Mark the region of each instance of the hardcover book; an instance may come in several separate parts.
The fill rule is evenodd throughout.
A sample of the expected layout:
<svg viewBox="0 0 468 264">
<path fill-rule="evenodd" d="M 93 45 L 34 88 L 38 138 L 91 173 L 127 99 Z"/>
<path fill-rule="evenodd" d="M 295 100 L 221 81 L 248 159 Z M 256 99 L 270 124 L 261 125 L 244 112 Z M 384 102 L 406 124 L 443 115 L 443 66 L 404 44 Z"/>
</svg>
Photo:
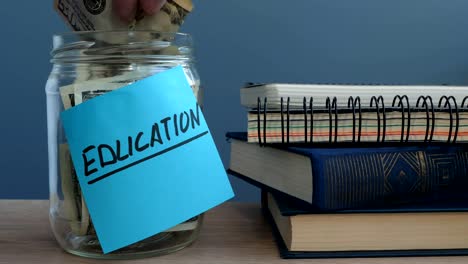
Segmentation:
<svg viewBox="0 0 468 264">
<path fill-rule="evenodd" d="M 264 213 L 272 226 L 274 236 L 282 258 L 365 257 L 406 256 L 468 255 L 468 213 L 467 200 L 449 203 L 441 203 L 381 208 L 377 210 L 348 210 L 331 213 L 325 213 L 312 209 L 308 206 L 287 196 L 276 193 L 265 193 L 267 198 L 263 204 Z"/>
<path fill-rule="evenodd" d="M 435 201 L 452 198 L 456 196 L 466 196 L 466 190 L 468 186 L 468 150 L 463 145 L 408 145 L 399 147 L 333 148 L 289 147 L 282 145 L 269 145 L 261 147 L 247 142 L 245 133 L 228 133 L 227 137 L 231 143 L 230 173 L 260 186 L 266 186 L 307 202 L 322 210 L 334 210 L 364 207 L 378 207 L 382 205 L 411 203 L 417 201 Z"/>
</svg>

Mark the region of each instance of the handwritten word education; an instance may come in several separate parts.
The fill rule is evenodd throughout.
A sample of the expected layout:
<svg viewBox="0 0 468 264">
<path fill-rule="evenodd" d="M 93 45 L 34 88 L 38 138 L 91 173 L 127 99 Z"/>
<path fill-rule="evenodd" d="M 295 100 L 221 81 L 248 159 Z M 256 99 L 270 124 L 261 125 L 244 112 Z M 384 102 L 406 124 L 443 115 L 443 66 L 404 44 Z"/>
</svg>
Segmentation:
<svg viewBox="0 0 468 264">
<path fill-rule="evenodd" d="M 86 177 L 96 174 L 107 166 L 115 164 L 126 160 L 133 156 L 135 152 L 148 153 L 148 156 L 121 167 L 91 180 L 87 184 L 92 184 L 109 176 L 123 170 L 155 157 L 188 143 L 202 136 L 208 134 L 208 131 L 204 131 L 190 138 L 166 148 L 161 148 L 161 146 L 167 146 L 172 141 L 184 134 L 191 129 L 194 130 L 200 126 L 200 112 L 199 105 L 196 104 L 194 109 L 190 109 L 186 111 L 168 116 L 153 124 L 152 127 L 145 132 L 141 131 L 124 139 L 117 139 L 111 144 L 104 143 L 97 145 L 90 145 L 82 150 L 82 159 L 84 166 L 84 173 Z M 153 149 L 159 150 L 155 154 Z"/>
</svg>

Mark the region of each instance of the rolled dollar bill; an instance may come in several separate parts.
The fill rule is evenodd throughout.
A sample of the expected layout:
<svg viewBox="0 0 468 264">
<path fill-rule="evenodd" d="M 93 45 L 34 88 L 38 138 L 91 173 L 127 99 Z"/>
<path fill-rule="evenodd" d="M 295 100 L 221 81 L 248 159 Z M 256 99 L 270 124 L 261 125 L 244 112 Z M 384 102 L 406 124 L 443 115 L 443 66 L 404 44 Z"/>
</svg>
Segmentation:
<svg viewBox="0 0 468 264">
<path fill-rule="evenodd" d="M 151 16 L 145 16 L 141 10 L 138 10 L 133 21 L 129 23 L 122 21 L 112 10 L 113 0 L 55 0 L 55 9 L 75 31 L 119 30 L 151 30 L 165 32 L 177 32 L 180 26 L 183 22 L 187 14 L 191 12 L 193 8 L 192 0 L 167 0 L 159 12 Z"/>
</svg>

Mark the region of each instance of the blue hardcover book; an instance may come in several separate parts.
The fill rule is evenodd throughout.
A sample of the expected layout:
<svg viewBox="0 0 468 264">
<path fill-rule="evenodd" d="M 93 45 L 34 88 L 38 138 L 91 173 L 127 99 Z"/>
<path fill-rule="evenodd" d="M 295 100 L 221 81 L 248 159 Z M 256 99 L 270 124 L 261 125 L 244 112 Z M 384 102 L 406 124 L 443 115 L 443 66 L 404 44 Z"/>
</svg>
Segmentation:
<svg viewBox="0 0 468 264">
<path fill-rule="evenodd" d="M 350 208 L 379 207 L 386 205 L 402 204 L 419 202 L 438 201 L 460 197 L 465 197 L 468 189 L 468 148 L 464 145 L 400 145 L 396 147 L 350 147 L 318 148 L 294 146 L 286 146 L 281 144 L 262 146 L 246 142 L 246 133 L 227 133 L 227 137 L 231 143 L 230 173 L 259 186 L 279 191 L 304 201 L 321 210 L 337 210 Z"/>
<path fill-rule="evenodd" d="M 275 240 L 282 258 L 329 258 L 352 257 L 384 257 L 407 256 L 433 256 L 468 255 L 468 241 L 466 237 L 468 230 L 468 200 L 461 200 L 440 202 L 429 204 L 416 204 L 370 209 L 345 210 L 328 213 L 316 210 L 308 204 L 281 193 L 262 191 L 262 208 L 266 217 L 270 222 Z"/>
</svg>

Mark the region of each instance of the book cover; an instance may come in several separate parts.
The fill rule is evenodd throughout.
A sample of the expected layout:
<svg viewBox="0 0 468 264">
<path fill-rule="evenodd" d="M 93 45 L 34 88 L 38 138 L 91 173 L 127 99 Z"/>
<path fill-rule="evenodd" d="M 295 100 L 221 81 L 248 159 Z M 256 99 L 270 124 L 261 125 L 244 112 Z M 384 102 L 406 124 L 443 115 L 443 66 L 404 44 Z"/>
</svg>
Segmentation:
<svg viewBox="0 0 468 264">
<path fill-rule="evenodd" d="M 306 251 L 290 250 L 286 244 L 272 213 L 268 207 L 268 202 L 267 195 L 270 195 L 266 191 L 262 191 L 262 210 L 265 216 L 272 228 L 272 232 L 281 258 L 290 259 L 319 258 L 381 257 L 429 256 L 445 256 L 468 255 L 468 249 L 464 248 L 424 249 L 409 249 L 387 250 L 346 250 L 324 251 Z M 394 213 L 430 212 L 434 213 L 443 212 L 468 212 L 468 200 L 464 201 L 454 201 L 436 204 L 424 204 L 373 209 L 359 210 L 347 210 L 334 212 L 334 214 L 352 214 L 361 213 L 366 214 L 373 213 L 377 214 Z M 288 217 L 296 215 L 311 215 L 321 213 L 308 205 L 286 196 L 281 195 L 280 193 L 275 192 L 270 194 L 272 194 L 280 211 L 281 215 Z"/>
<path fill-rule="evenodd" d="M 248 84 L 244 87 L 240 89 L 240 94 L 241 104 L 246 107 L 251 108 L 257 107 L 257 98 L 267 98 L 270 106 L 279 108 L 280 104 L 280 98 L 290 98 L 291 105 L 302 107 L 302 100 L 304 97 L 308 98 L 313 97 L 316 106 L 326 106 L 326 98 L 335 96 L 338 100 L 339 105 L 345 106 L 349 97 L 351 96 L 360 98 L 362 102 L 370 102 L 372 97 L 382 96 L 386 102 L 391 103 L 396 95 L 406 95 L 410 105 L 416 105 L 418 98 L 422 95 L 434 98 L 434 104 L 436 104 L 435 98 L 440 98 L 444 96 L 453 96 L 457 102 L 462 102 L 466 95 L 466 91 L 467 87 L 459 86 L 413 85 L 357 85 L 347 84 L 343 85 L 333 84 L 302 84 L 280 83 L 268 83 L 264 84 Z"/>
<path fill-rule="evenodd" d="M 420 201 L 438 201 L 455 197 L 465 197 L 468 184 L 468 152 L 465 146 L 423 145 L 410 145 L 399 147 L 335 148 L 289 147 L 282 145 L 270 145 L 262 147 L 255 144 L 246 143 L 246 133 L 227 133 L 228 139 L 238 140 L 242 147 L 237 149 L 233 143 L 231 147 L 231 162 L 230 167 L 231 173 L 258 185 L 267 186 L 273 190 L 277 190 L 305 201 L 322 210 L 337 210 L 350 208 L 371 207 L 376 207 L 388 204 L 399 204 L 412 203 Z M 299 164 L 310 167 L 310 175 L 299 175 L 309 170 L 297 171 L 298 165 L 288 165 L 285 163 L 298 158 L 288 153 L 294 153 L 307 158 Z M 282 157 L 272 162 L 271 157 Z M 270 155 L 272 150 L 276 155 Z M 285 168 L 291 169 L 289 173 Z"/>
</svg>

